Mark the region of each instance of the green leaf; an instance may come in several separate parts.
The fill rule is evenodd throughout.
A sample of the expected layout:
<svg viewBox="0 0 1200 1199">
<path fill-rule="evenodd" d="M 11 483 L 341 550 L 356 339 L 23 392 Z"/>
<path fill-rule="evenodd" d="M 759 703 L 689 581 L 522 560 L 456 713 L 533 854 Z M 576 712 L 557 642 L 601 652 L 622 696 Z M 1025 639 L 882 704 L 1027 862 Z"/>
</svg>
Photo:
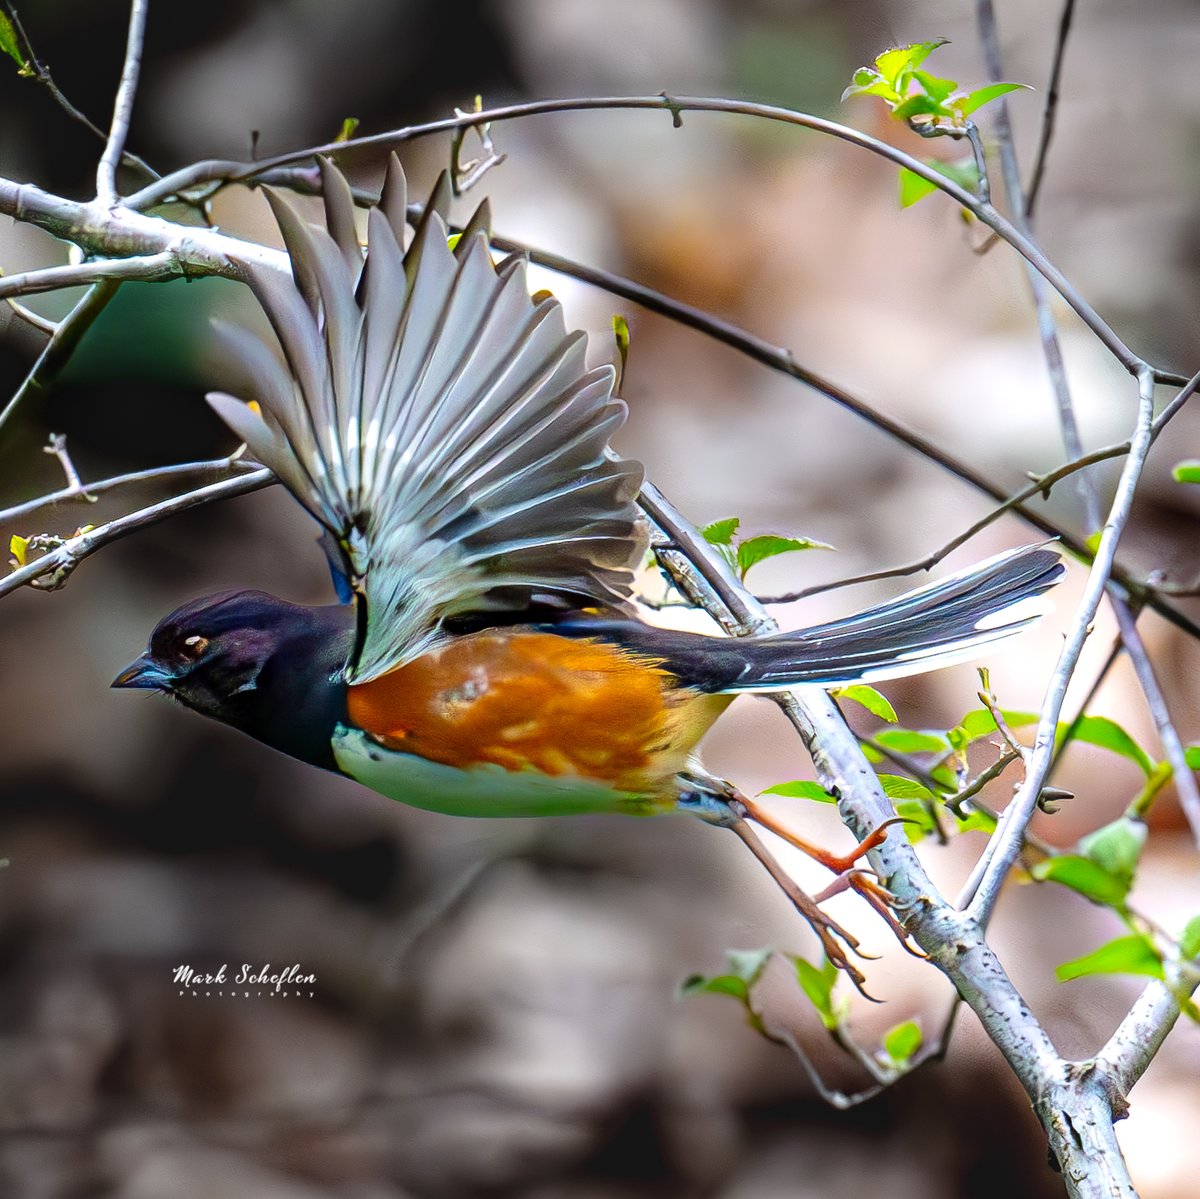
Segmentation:
<svg viewBox="0 0 1200 1199">
<path fill-rule="evenodd" d="M 1030 873 L 1037 881 L 1052 881 L 1069 888 L 1095 902 L 1120 909 L 1129 891 L 1129 880 L 1117 877 L 1093 860 L 1084 856 L 1063 854 L 1052 857 L 1034 865 Z"/>
<path fill-rule="evenodd" d="M 16 32 L 10 19 L 7 15 L 0 13 L 0 50 L 14 60 L 24 73 L 29 72 L 29 65 L 24 55 L 22 54 Z"/>
<path fill-rule="evenodd" d="M 1123 728 L 1110 718 L 1101 716 L 1084 716 L 1077 724 L 1073 739 L 1110 750 L 1135 762 L 1149 778 L 1157 766 L 1149 755 Z M 978 709 L 967 713 L 957 727 L 972 741 L 997 731 L 993 715 L 986 709 Z M 1013 728 L 1036 725 L 1040 718 L 1038 713 L 1002 709 L 1001 713 L 1006 723 Z M 1061 745 L 1070 722 L 1059 723 L 1056 734 L 1057 744 Z M 1200 752 L 1196 752 L 1196 768 L 1200 768 Z"/>
<path fill-rule="evenodd" d="M 835 798 L 818 783 L 811 780 L 794 780 L 773 785 L 763 790 L 760 794 L 805 799 L 823 803 L 836 803 Z"/>
<path fill-rule="evenodd" d="M 334 140 L 337 143 L 346 142 L 353 138 L 359 126 L 360 122 L 359 118 L 353 117 L 344 118 L 340 129 Z"/>
<path fill-rule="evenodd" d="M 937 185 L 907 168 L 901 167 L 899 173 L 899 200 L 901 208 L 906 208 L 911 206 L 937 190 Z"/>
<path fill-rule="evenodd" d="M 1192 960 L 1200 957 L 1200 916 L 1195 916 L 1185 926 L 1180 938 L 1180 956 L 1186 960 Z"/>
<path fill-rule="evenodd" d="M 981 708 L 968 712 L 962 719 L 957 727 L 963 730 L 968 740 L 972 741 L 996 732 L 997 728 L 994 717 L 989 710 Z M 1002 717 L 1010 728 L 1019 728 L 1037 724 L 1040 719 L 1039 713 L 1014 710 L 1000 709 Z"/>
<path fill-rule="evenodd" d="M 797 538 L 774 535 L 760 535 L 742 541 L 737 548 L 737 567 L 743 579 L 751 567 L 762 561 L 784 553 L 813 549 L 834 549 L 829 544 L 807 538 Z"/>
<path fill-rule="evenodd" d="M 955 817 L 957 830 L 960 834 L 972 831 L 981 831 L 989 835 L 995 831 L 997 821 L 995 816 L 978 810 L 973 810 L 963 817 Z"/>
<path fill-rule="evenodd" d="M 1148 936 L 1141 934 L 1119 937 L 1091 953 L 1060 965 L 1056 970 L 1058 981 L 1067 981 L 1084 976 L 1102 973 L 1121 973 L 1152 976 L 1161 979 L 1165 976 L 1161 958 Z"/>
<path fill-rule="evenodd" d="M 947 39 L 937 39 L 932 41 L 910 44 L 889 49 L 875 58 L 875 65 L 881 76 L 898 87 L 902 75 L 911 72 L 923 62 L 934 50 L 947 43 Z"/>
<path fill-rule="evenodd" d="M 983 106 L 1013 91 L 1024 89 L 1029 90 L 1029 86 L 1025 84 L 1009 82 L 1003 82 L 985 86 L 970 93 L 960 101 L 956 102 L 955 106 L 963 116 L 969 116 Z"/>
<path fill-rule="evenodd" d="M 1182 483 L 1200 483 L 1200 461 L 1193 460 L 1179 462 L 1173 469 L 1173 476 L 1176 481 Z"/>
<path fill-rule="evenodd" d="M 911 754 L 924 753 L 944 753 L 951 747 L 945 736 L 939 733 L 930 733 L 907 729 L 884 729 L 873 738 L 880 744 L 899 753 Z"/>
<path fill-rule="evenodd" d="M 1192 744 L 1185 747 L 1185 758 L 1187 766 L 1193 770 L 1200 770 L 1200 744 Z"/>
<path fill-rule="evenodd" d="M 975 192 L 979 182 L 978 169 L 972 157 L 955 162 L 950 162 L 929 158 L 921 160 L 930 168 L 969 192 Z M 900 168 L 899 178 L 901 207 L 908 207 L 937 190 L 936 184 L 906 168 Z"/>
<path fill-rule="evenodd" d="M 931 801 L 934 797 L 932 792 L 922 784 L 906 777 L 880 773 L 878 777 L 885 794 L 894 799 Z"/>
<path fill-rule="evenodd" d="M 748 1004 L 750 990 L 758 980 L 774 950 L 767 948 L 745 951 L 727 951 L 727 972 L 716 976 L 692 975 L 681 986 L 681 994 L 709 993 L 729 995 Z"/>
<path fill-rule="evenodd" d="M 842 102 L 851 97 L 861 95 L 877 96 L 893 107 L 901 98 L 890 84 L 869 68 L 861 68 L 854 76 L 855 82 L 846 88 L 841 97 Z"/>
<path fill-rule="evenodd" d="M 837 698 L 850 700 L 863 707 L 877 717 L 890 723 L 897 722 L 897 716 L 890 702 L 879 691 L 865 684 L 853 684 L 833 690 L 832 694 Z"/>
<path fill-rule="evenodd" d="M 915 93 L 893 108 L 893 115 L 898 119 L 908 121 L 915 117 L 922 116 L 950 119 L 953 115 L 950 110 L 930 97 L 922 93 Z"/>
<path fill-rule="evenodd" d="M 1103 533 L 1102 529 L 1094 532 L 1085 539 L 1084 544 L 1086 548 L 1093 558 L 1094 558 L 1098 550 Z"/>
<path fill-rule="evenodd" d="M 1143 748 L 1118 724 L 1110 718 L 1101 716 L 1084 716 L 1075 724 L 1074 739 L 1110 750 L 1137 763 L 1148 778 L 1154 771 L 1156 765 Z M 1065 722 L 1059 725 L 1056 741 L 1060 744 L 1070 725 Z"/>
<path fill-rule="evenodd" d="M 822 969 L 817 968 L 799 955 L 786 955 L 793 964 L 798 984 L 819 1015 L 824 1026 L 829 1029 L 835 1029 L 838 1023 L 838 1018 L 833 1005 L 833 990 L 836 983 L 836 969 L 830 970 L 828 966 Z"/>
<path fill-rule="evenodd" d="M 912 70 L 912 76 L 927 94 L 934 100 L 940 102 L 944 101 L 958 89 L 958 85 L 956 81 L 938 77 L 919 69 Z"/>
<path fill-rule="evenodd" d="M 916 844 L 936 831 L 933 819 L 925 804 L 917 799 L 901 799 L 894 802 L 895 812 L 905 820 L 903 828 L 910 843 Z"/>
<path fill-rule="evenodd" d="M 1128 886 L 1132 882 L 1148 833 L 1147 825 L 1142 820 L 1122 817 L 1081 839 L 1078 848 L 1084 856 L 1101 867 L 1114 878 L 1121 880 Z"/>
<path fill-rule="evenodd" d="M 730 546 L 740 525 L 740 517 L 730 517 L 710 523 L 701 530 L 702 535 L 710 544 L 724 546 Z"/>
<path fill-rule="evenodd" d="M 923 1036 L 920 1026 L 914 1021 L 906 1021 L 888 1030 L 884 1035 L 883 1046 L 888 1057 L 896 1068 L 904 1068 L 922 1044 Z"/>
</svg>

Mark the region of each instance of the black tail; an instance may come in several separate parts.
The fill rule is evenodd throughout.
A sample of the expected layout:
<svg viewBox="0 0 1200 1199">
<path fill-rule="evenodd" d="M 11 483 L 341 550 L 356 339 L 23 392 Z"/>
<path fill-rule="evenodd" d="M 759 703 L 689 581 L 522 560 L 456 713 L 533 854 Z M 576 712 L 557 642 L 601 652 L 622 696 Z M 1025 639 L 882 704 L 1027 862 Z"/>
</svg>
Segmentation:
<svg viewBox="0 0 1200 1199">
<path fill-rule="evenodd" d="M 538 627 L 558 635 L 606 639 L 665 668 L 686 687 L 710 693 L 761 692 L 804 684 L 827 686 L 915 674 L 979 656 L 981 647 L 1021 631 L 1051 608 L 1042 596 L 1063 577 L 1064 569 L 1057 551 L 1042 544 L 1010 551 L 876 607 L 824 625 L 761 637 L 729 638 L 668 629 L 628 620 L 617 621 L 576 614 Z"/>
<path fill-rule="evenodd" d="M 828 685 L 911 675 L 977 657 L 982 646 L 1019 632 L 1050 609 L 1043 595 L 1062 578 L 1064 567 L 1056 550 L 1039 544 L 1010 551 L 876 607 L 824 625 L 737 643 L 745 659 L 741 674 L 718 689 L 725 691 L 762 691 L 808 683 Z"/>
</svg>

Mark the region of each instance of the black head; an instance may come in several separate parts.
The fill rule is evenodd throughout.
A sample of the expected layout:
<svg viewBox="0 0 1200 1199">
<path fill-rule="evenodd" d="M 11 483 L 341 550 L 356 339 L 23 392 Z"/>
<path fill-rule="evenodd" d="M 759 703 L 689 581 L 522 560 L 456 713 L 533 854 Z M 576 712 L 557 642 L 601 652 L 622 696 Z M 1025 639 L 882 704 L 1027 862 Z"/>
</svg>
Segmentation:
<svg viewBox="0 0 1200 1199">
<path fill-rule="evenodd" d="M 335 723 L 343 717 L 345 684 L 340 675 L 354 645 L 354 613 L 349 606 L 311 608 L 295 605 L 258 591 L 223 592 L 186 603 L 159 622 L 153 631 L 146 652 L 115 677 L 112 687 L 156 690 L 172 696 L 191 709 L 238 728 L 294 756 L 326 766 L 333 765 L 328 742 Z"/>
</svg>

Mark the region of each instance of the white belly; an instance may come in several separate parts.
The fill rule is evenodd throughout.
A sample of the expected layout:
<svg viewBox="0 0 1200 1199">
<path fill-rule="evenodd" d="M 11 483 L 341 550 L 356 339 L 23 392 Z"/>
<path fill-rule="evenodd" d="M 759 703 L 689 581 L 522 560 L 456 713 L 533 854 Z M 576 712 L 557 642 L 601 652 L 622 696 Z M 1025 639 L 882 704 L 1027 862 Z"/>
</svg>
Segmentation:
<svg viewBox="0 0 1200 1199">
<path fill-rule="evenodd" d="M 549 776 L 534 770 L 510 771 L 490 763 L 464 770 L 386 748 L 358 729 L 338 725 L 331 741 L 335 758 L 342 772 L 384 796 L 412 806 L 452 815 L 475 817 L 527 817 L 605 812 L 648 815 L 670 810 L 661 802 L 646 796 L 617 791 L 601 781 L 570 775 Z"/>
</svg>

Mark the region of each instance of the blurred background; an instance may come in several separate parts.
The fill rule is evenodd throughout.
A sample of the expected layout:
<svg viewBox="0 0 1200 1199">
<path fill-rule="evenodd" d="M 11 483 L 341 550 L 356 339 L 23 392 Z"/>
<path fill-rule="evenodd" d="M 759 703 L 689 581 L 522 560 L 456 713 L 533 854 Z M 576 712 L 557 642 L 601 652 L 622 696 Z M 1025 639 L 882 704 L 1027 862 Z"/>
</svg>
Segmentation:
<svg viewBox="0 0 1200 1199">
<path fill-rule="evenodd" d="M 755 1036 L 727 998 L 677 995 L 686 975 L 721 970 L 726 949 L 771 946 L 816 957 L 812 937 L 734 839 L 684 819 L 466 822 L 410 810 L 291 761 L 156 698 L 107 690 L 157 618 L 187 598 L 229 586 L 259 586 L 300 602 L 329 597 L 313 529 L 286 496 L 269 490 L 152 527 L 88 560 L 62 592 L 13 594 L 0 615 L 0 746 L 0 1195 L 27 1199 L 392 1199 L 487 1196 L 577 1199 L 1026 1196 L 1061 1194 L 1025 1097 L 968 1014 L 945 1059 L 849 1113 L 827 1108 L 793 1056 Z M 635 278 L 763 336 L 1013 489 L 1063 459 L 1021 265 L 938 197 L 901 212 L 894 169 L 851 147 L 799 130 L 706 114 L 596 112 L 513 121 L 492 131 L 507 159 L 463 204 L 491 194 L 499 232 Z M 840 118 L 919 153 L 958 154 L 889 126 L 873 101 L 837 102 L 854 69 L 891 44 L 950 37 L 930 67 L 974 87 L 986 81 L 970 6 L 945 0 L 509 0 L 347 0 L 343 4 L 215 0 L 183 11 L 154 7 L 130 147 L 163 171 L 211 155 L 243 158 L 328 141 L 351 116 L 364 134 L 519 97 L 658 92 L 743 96 Z M 698 524 L 737 514 L 747 531 L 806 535 L 838 546 L 761 565 L 751 579 L 767 594 L 901 562 L 930 551 L 988 510 L 989 502 L 821 397 L 701 337 L 583 285 L 542 274 L 606 360 L 614 312 L 630 321 L 629 422 L 619 442 Z M 1037 228 L 1050 254 L 1132 346 L 1159 364 L 1190 372 L 1197 366 L 1200 163 L 1200 14 L 1188 0 L 1094 1 L 1078 11 Z M 233 446 L 201 398 L 225 379 L 207 332 L 212 314 L 257 319 L 233 284 L 124 287 L 51 394 L 34 395 L 0 440 L 0 506 L 61 486 L 47 436 L 63 432 L 84 479 L 227 453 Z M 1131 978 L 1055 983 L 1053 967 L 1117 934 L 1113 918 L 1059 888 L 1010 885 L 994 944 L 1063 1053 L 1087 1056 L 1109 1035 L 1139 987 Z M 1195 1195 L 1189 1132 L 1200 1100 L 1200 1033 L 1175 1031 L 1137 1091 L 1121 1139 L 1145 1199 Z M 35 48 L 71 101 L 105 126 L 125 40 L 124 4 L 33 0 L 19 9 Z M 0 62 L 0 174 L 73 196 L 91 195 L 99 142 Z M 1171 482 L 1170 466 L 1197 453 L 1200 421 L 1186 410 L 1156 446 L 1121 557 L 1134 569 L 1194 578 L 1199 490 Z M 934 1036 L 951 999 L 942 976 L 903 955 L 877 918 L 851 897 L 829 906 L 876 953 L 869 988 L 887 1003 L 853 1008 L 863 1043 L 913 1016 Z M 751 791 L 808 773 L 808 760 L 771 704 L 741 700 L 708 740 L 707 763 Z M 1125 438 L 1134 416 L 1134 385 L 1063 308 L 1067 369 L 1089 447 Z M 1196 856 L 1169 792 L 1159 801 L 1135 899 L 1170 931 L 1200 910 Z M 1008 0 L 998 5 L 1009 78 L 1034 84 L 1011 103 L 1022 161 L 1032 160 L 1059 6 Z M 1119 813 L 1141 785 L 1136 766 L 1077 746 L 1055 780 L 1078 794 L 1038 831 L 1061 846 Z M 990 656 L 993 686 L 1006 707 L 1037 708 L 1081 581 L 1074 567 L 1052 619 Z M 760 998 L 767 1020 L 802 1039 L 831 1085 L 853 1091 L 867 1080 L 833 1047 L 783 969 L 770 968 Z M 1146 616 L 1143 630 L 1185 741 L 1200 740 L 1199 650 L 1164 622 Z M 968 666 L 884 687 L 908 726 L 945 729 L 978 703 Z M 246 964 L 315 974 L 314 995 L 181 995 L 172 972 Z M 69 532 L 164 496 L 154 487 L 21 517 L 2 533 Z M 1119 664 L 1093 704 L 1159 752 L 1131 673 Z M 42 346 L 40 334 L 0 311 L 0 393 L 10 395 Z M 778 610 L 784 624 L 814 623 L 897 592 L 896 582 L 825 595 Z M 62 245 L 4 220 L 0 264 L 8 273 L 66 258 Z M 231 188 L 213 212 L 226 231 L 275 242 L 261 196 Z M 982 845 L 979 833 L 922 849 L 937 882 L 954 893 Z M 780 800 L 778 813 L 833 848 L 849 842 L 830 809 Z M 997 523 L 946 562 L 948 570 L 1035 536 L 1013 520 Z M 447 142 L 430 138 L 401 150 L 417 195 L 447 161 Z M 1080 492 L 1063 484 L 1046 509 L 1086 535 Z M 1113 641 L 1105 613 L 1084 656 L 1085 685 Z M 346 166 L 375 185 L 382 159 L 358 154 Z M 43 296 L 31 306 L 57 317 L 72 297 Z M 821 886 L 820 869 L 788 858 L 803 883 Z"/>
</svg>

